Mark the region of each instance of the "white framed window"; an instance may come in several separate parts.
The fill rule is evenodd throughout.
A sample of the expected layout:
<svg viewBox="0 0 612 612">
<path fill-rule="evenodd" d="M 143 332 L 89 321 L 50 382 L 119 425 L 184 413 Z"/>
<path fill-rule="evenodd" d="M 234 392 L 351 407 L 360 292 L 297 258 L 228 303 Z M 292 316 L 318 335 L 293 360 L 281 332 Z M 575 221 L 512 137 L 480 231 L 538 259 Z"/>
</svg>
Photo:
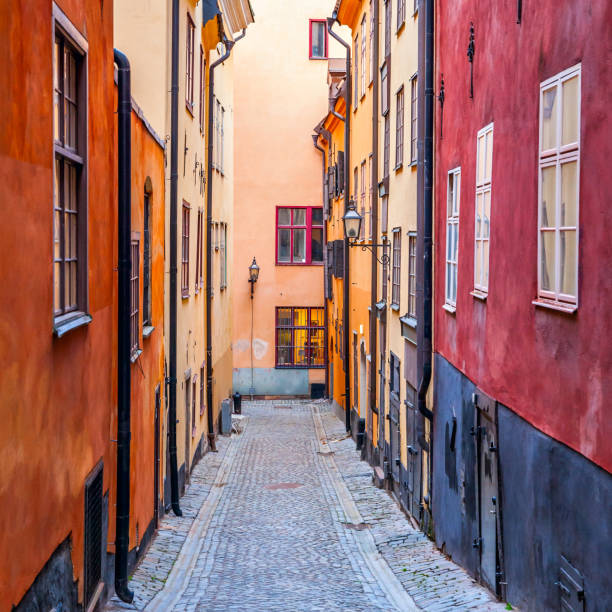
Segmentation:
<svg viewBox="0 0 612 612">
<path fill-rule="evenodd" d="M 538 209 L 538 298 L 566 310 L 574 311 L 578 303 L 578 240 L 579 194 L 581 64 L 579 64 L 541 83 L 540 88 Z"/>
<path fill-rule="evenodd" d="M 457 289 L 458 249 L 460 200 L 461 167 L 449 171 L 447 181 L 447 213 L 446 236 L 446 275 L 445 306 L 447 310 L 454 311 L 456 307 Z"/>
<path fill-rule="evenodd" d="M 491 182 L 493 147 L 493 122 L 479 131 L 477 137 L 476 178 L 475 227 L 474 270 L 474 286 L 475 292 L 486 295 L 488 293 L 489 275 L 490 214 L 491 210 Z"/>
<path fill-rule="evenodd" d="M 369 83 L 372 84 L 374 76 L 374 42 L 375 20 L 375 16 L 373 8 L 373 4 L 372 0 L 370 0 L 369 7 L 370 22 L 369 45 L 369 52 L 370 56 L 369 67 Z"/>
<path fill-rule="evenodd" d="M 366 16 L 364 13 L 361 23 L 361 92 L 361 96 L 364 96 L 366 91 L 366 52 L 367 38 L 366 31 L 367 29 Z"/>
</svg>

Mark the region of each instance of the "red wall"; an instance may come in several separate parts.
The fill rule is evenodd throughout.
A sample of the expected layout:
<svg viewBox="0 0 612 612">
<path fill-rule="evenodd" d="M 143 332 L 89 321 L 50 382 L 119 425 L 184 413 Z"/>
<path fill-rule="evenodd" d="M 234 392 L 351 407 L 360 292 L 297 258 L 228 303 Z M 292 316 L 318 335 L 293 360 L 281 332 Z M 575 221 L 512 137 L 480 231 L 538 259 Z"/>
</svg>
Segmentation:
<svg viewBox="0 0 612 612">
<path fill-rule="evenodd" d="M 612 470 L 612 421 L 608 400 L 612 393 L 612 271 L 612 229 L 610 152 L 612 75 L 612 4 L 603 0 L 586 3 L 567 0 L 546 0 L 523 3 L 522 24 L 516 24 L 516 1 L 437 0 L 435 94 L 444 73 L 445 95 L 442 141 L 440 137 L 440 105 L 436 102 L 435 171 L 435 349 L 486 392 L 547 434 L 568 445 L 608 471 Z M 538 308 L 531 303 L 537 293 L 537 222 L 539 83 L 578 63 L 582 63 L 580 189 L 579 310 L 573 315 Z M 486 304 L 472 297 L 473 282 L 476 137 L 478 130 L 494 121 L 489 294 Z M 458 165 L 462 168 L 457 313 L 449 314 L 442 307 L 445 295 L 446 201 L 447 172 Z M 469 98 L 469 65 L 467 57 L 470 21 L 475 27 L 474 100 Z"/>
<path fill-rule="evenodd" d="M 58 339 L 52 335 L 52 257 L 53 163 L 52 4 L 50 0 L 0 2 L 0 52 L 6 66 L 0 73 L 0 117 L 0 208 L 2 212 L 0 275 L 2 314 L 0 318 L 0 559 L 0 610 L 9 609 L 18 602 L 58 545 L 71 534 L 75 578 L 82 598 L 84 506 L 84 480 L 100 459 L 104 459 L 104 492 L 109 488 L 111 444 L 110 414 L 115 404 L 113 309 L 115 298 L 113 267 L 116 229 L 115 198 L 112 189 L 114 167 L 113 4 L 78 0 L 61 0 L 57 3 L 89 41 L 88 76 L 89 81 L 88 158 L 89 185 L 89 309 L 93 322 Z"/>
</svg>

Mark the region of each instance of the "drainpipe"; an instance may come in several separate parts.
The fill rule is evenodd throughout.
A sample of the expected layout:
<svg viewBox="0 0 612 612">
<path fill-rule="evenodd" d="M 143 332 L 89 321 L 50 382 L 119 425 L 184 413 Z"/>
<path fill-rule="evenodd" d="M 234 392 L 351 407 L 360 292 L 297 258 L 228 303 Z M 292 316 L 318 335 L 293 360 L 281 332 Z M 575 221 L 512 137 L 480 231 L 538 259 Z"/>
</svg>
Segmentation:
<svg viewBox="0 0 612 612">
<path fill-rule="evenodd" d="M 375 72 L 373 82 L 372 127 L 372 171 L 373 175 L 372 180 L 372 238 L 375 243 L 378 239 L 378 178 L 379 102 L 379 0 L 373 0 L 374 22 L 374 33 L 373 48 L 374 58 L 373 62 Z M 376 396 L 377 354 L 376 306 L 377 298 L 377 267 L 378 263 L 376 249 L 373 247 L 371 261 L 371 293 L 370 316 L 370 336 L 369 340 L 371 360 L 370 367 L 370 404 L 373 409 L 377 404 Z M 380 412 L 377 413 L 380 419 Z"/>
<path fill-rule="evenodd" d="M 325 290 L 327 278 L 327 219 L 324 218 L 322 243 L 323 247 L 324 269 L 323 288 L 324 286 L 324 344 L 325 348 L 324 352 L 325 366 L 325 395 L 329 397 L 329 371 L 328 348 L 328 319 L 327 296 Z M 325 176 L 326 170 L 326 152 L 318 143 L 319 132 L 312 135 L 314 147 L 321 152 L 322 158 L 322 192 L 323 206 L 325 209 L 326 203 Z"/>
<path fill-rule="evenodd" d="M 337 20 L 337 11 L 334 11 L 332 17 L 327 19 L 327 29 L 330 35 L 344 47 L 346 52 L 346 64 L 345 97 L 346 115 L 344 123 L 344 154 L 345 158 L 344 203 L 345 213 L 348 209 L 348 204 L 350 197 L 350 118 L 352 99 L 351 74 L 351 46 L 332 30 L 333 25 Z M 350 283 L 349 274 L 350 270 L 349 261 L 349 247 L 346 237 L 344 243 L 343 300 L 344 363 L 345 383 L 345 427 L 347 432 L 351 430 L 351 406 L 349 366 L 350 361 L 349 312 L 349 291 Z"/>
<path fill-rule="evenodd" d="M 131 436 L 130 423 L 131 402 L 130 319 L 131 217 L 131 110 L 130 65 L 126 56 L 115 48 L 114 59 L 118 69 L 118 331 L 118 399 L 116 512 L 115 559 L 115 590 L 120 599 L 128 603 L 132 602 L 134 594 L 128 587 L 129 515 L 130 511 L 130 440 Z"/>
<path fill-rule="evenodd" d="M 212 181 L 213 139 L 212 135 L 213 127 L 214 79 L 215 69 L 229 58 L 234 44 L 245 36 L 245 29 L 241 34 L 231 41 L 224 36 L 225 52 L 220 58 L 210 65 L 209 72 L 208 103 L 207 132 L 207 171 L 206 214 L 207 218 L 206 235 L 206 242 L 207 250 L 205 275 L 206 289 L 206 378 L 208 439 L 211 450 L 216 451 L 214 427 L 212 378 L 213 380 L 212 359 L 212 261 L 210 247 L 212 239 Z"/>
<path fill-rule="evenodd" d="M 167 381 L 169 389 L 169 406 L 168 423 L 170 470 L 171 500 L 172 509 L 176 516 L 182 516 L 179 501 L 176 428 L 177 418 L 177 375 L 176 370 L 177 362 L 177 242 L 178 158 L 178 105 L 179 83 L 179 21 L 180 11 L 179 0 L 173 0 L 172 5 L 171 110 L 171 136 L 170 141 L 171 151 L 170 190 L 170 243 L 169 336 L 169 376 Z"/>
</svg>

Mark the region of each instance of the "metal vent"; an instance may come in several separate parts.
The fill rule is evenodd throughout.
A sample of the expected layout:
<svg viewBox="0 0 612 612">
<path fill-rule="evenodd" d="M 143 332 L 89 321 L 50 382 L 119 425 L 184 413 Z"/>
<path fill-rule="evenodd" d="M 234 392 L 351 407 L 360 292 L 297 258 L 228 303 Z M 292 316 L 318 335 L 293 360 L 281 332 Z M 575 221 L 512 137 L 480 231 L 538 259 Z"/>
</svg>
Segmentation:
<svg viewBox="0 0 612 612">
<path fill-rule="evenodd" d="M 562 555 L 561 558 L 561 565 L 559 575 L 559 581 L 555 583 L 559 588 L 560 594 L 560 609 L 563 611 L 575 612 L 584 611 L 585 607 L 585 602 L 584 579 L 578 570 L 570 564 L 568 560 Z"/>
<path fill-rule="evenodd" d="M 84 571 L 85 595 L 85 605 L 89 604 L 101 579 L 102 537 L 103 475 L 103 466 L 101 465 L 85 485 L 85 548 Z"/>
</svg>

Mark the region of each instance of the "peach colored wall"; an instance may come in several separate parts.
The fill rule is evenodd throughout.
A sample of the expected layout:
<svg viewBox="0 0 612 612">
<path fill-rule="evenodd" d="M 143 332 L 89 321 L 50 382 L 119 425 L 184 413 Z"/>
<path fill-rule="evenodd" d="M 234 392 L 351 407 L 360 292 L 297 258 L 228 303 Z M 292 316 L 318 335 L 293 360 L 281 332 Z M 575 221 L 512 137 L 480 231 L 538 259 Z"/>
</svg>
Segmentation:
<svg viewBox="0 0 612 612">
<path fill-rule="evenodd" d="M 278 2 L 270 0 L 254 0 L 252 4 L 256 18 L 245 39 L 238 42 L 234 50 L 235 74 L 235 201 L 233 274 L 234 282 L 233 355 L 235 369 L 250 368 L 250 332 L 251 320 L 248 269 L 254 255 L 261 269 L 254 300 L 254 368 L 275 368 L 275 307 L 284 305 L 301 306 L 323 306 L 323 265 L 303 266 L 275 266 L 275 211 L 277 206 L 322 206 L 321 177 L 321 154 L 314 149 L 311 137 L 313 129 L 327 110 L 326 61 L 308 59 L 309 18 L 324 19 L 333 9 L 329 0 L 312 0 L 308 2 Z"/>
</svg>

